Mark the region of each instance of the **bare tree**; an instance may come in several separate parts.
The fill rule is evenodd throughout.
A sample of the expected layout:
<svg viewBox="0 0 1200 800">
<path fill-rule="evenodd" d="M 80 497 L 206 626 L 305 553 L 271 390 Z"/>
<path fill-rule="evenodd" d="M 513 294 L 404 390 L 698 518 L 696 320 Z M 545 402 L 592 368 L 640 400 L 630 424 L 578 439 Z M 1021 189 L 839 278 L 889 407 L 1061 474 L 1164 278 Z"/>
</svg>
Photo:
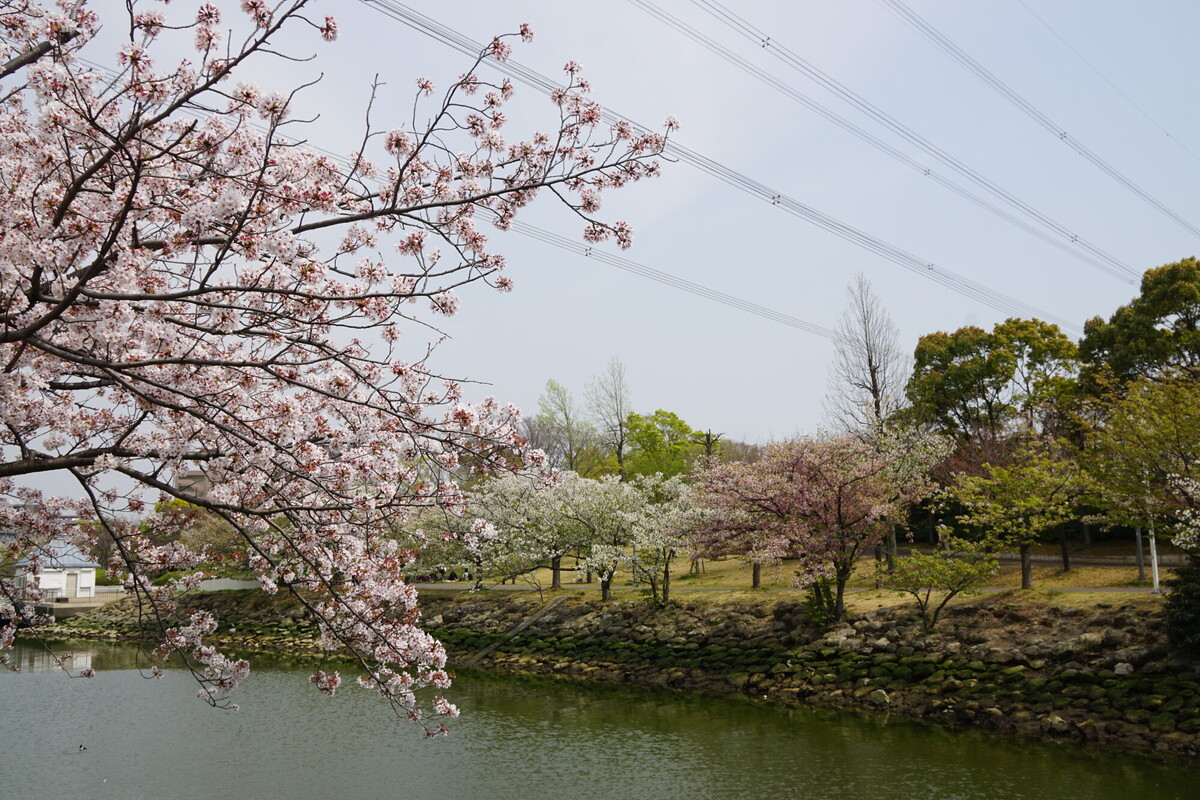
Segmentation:
<svg viewBox="0 0 1200 800">
<path fill-rule="evenodd" d="M 902 407 L 904 400 L 904 388 L 909 369 L 909 359 L 899 344 L 899 332 L 890 315 L 882 306 L 864 275 L 860 272 L 847 287 L 848 305 L 839 322 L 825 405 L 826 413 L 835 426 L 849 432 L 861 432 L 886 419 Z"/>
<path fill-rule="evenodd" d="M 531 429 L 536 428 L 551 467 L 573 471 L 583 475 L 595 471 L 599 436 L 595 426 L 585 419 L 569 389 L 552 379 L 547 382 L 545 390 L 539 400 L 539 410 Z"/>
<path fill-rule="evenodd" d="M 600 374 L 585 388 L 585 397 L 598 426 L 603 444 L 613 452 L 617 461 L 619 473 L 622 479 L 626 478 L 625 455 L 627 444 L 626 420 L 632 410 L 630 392 L 626 379 L 624 364 L 615 356 L 609 362 L 605 371 Z"/>
<path fill-rule="evenodd" d="M 835 428 L 872 439 L 883 423 L 904 405 L 905 385 L 910 369 L 910 359 L 900 346 L 898 329 L 871 289 L 869 282 L 861 272 L 847 287 L 848 304 L 838 324 L 834 355 L 825 402 L 825 411 Z M 891 573 L 895 562 L 896 540 L 894 528 L 884 540 L 875 544 L 876 561 L 887 560 L 887 573 Z"/>
<path fill-rule="evenodd" d="M 561 460 L 558 453 L 558 441 L 557 436 L 550 422 L 539 415 L 521 417 L 521 435 L 529 449 L 540 450 L 546 454 L 547 465 L 558 470 L 562 467 Z"/>
</svg>

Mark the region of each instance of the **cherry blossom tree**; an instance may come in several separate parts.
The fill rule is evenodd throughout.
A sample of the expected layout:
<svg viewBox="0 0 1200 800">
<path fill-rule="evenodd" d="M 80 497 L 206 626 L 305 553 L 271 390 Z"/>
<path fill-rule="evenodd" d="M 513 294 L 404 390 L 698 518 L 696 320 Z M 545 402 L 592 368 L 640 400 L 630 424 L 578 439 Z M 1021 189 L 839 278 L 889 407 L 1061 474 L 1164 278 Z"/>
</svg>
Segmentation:
<svg viewBox="0 0 1200 800">
<path fill-rule="evenodd" d="M 276 49 L 285 28 L 335 40 L 335 19 L 310 16 L 310 0 L 244 0 L 230 19 L 209 2 L 190 12 L 131 0 L 103 24 L 125 38 L 114 58 L 98 52 L 100 19 L 84 2 L 23 0 L 0 7 L 0 365 L 0 493 L 14 502 L 0 509 L 0 528 L 18 531 L 10 557 L 58 536 L 104 540 L 160 638 L 159 656 L 176 656 L 194 669 L 204 698 L 219 705 L 249 668 L 205 643 L 217 621 L 203 612 L 179 619 L 174 592 L 196 586 L 202 572 L 154 588 L 152 576 L 201 564 L 204 554 L 145 534 L 134 519 L 166 497 L 201 507 L 239 533 L 264 590 L 291 592 L 315 618 L 326 646 L 351 652 L 361 668 L 360 684 L 375 689 L 401 713 L 421 722 L 458 713 L 444 698 L 419 704 L 417 690 L 448 687 L 444 649 L 420 629 L 416 593 L 402 578 L 414 555 L 385 534 L 425 507 L 460 510 L 464 498 L 449 474 L 463 462 L 481 471 L 507 467 L 520 446 L 517 409 L 489 398 L 469 403 L 459 383 L 439 377 L 424 352 L 408 358 L 399 337 L 407 326 L 458 311 L 460 287 L 478 282 L 506 292 L 512 285 L 480 225 L 485 221 L 503 229 L 537 197 L 550 195 L 579 217 L 585 239 L 630 244 L 629 226 L 596 218 L 602 192 L 656 174 L 665 135 L 605 124 L 576 63 L 565 65 L 565 86 L 553 93 L 547 132 L 506 139 L 509 82 L 488 80 L 485 61 L 508 57 L 513 37 L 499 37 L 440 94 L 431 79 L 419 78 L 411 120 L 389 127 L 372 123 L 345 163 L 305 146 L 289 111 L 299 90 L 268 91 L 238 80 L 252 63 L 288 57 Z M 82 499 L 68 499 L 25 487 L 48 474 L 66 476 Z M 3 581 L 0 618 L 14 619 L 14 586 Z M 315 688 L 332 694 L 342 677 L 317 672 Z M 59 522 L 68 511 L 90 520 L 85 528 Z M 0 628 L 0 647 L 12 644 L 14 626 Z M 185 484 L 181 477 L 197 471 L 205 480 Z M 84 57 L 116 67 L 104 72 Z"/>
<path fill-rule="evenodd" d="M 698 557 L 711 558 L 737 557 L 750 564 L 752 571 L 752 589 L 761 588 L 762 567 L 783 557 L 787 551 L 787 541 L 775 524 L 777 516 L 759 502 L 768 493 L 761 481 L 771 468 L 761 462 L 761 458 L 755 462 L 735 461 L 722 463 L 713 460 L 693 475 L 702 502 L 710 514 L 698 525 L 694 542 Z"/>
<path fill-rule="evenodd" d="M 562 485 L 562 503 L 561 510 L 564 527 L 569 528 L 571 538 L 579 543 L 582 567 L 599 577 L 602 601 L 607 602 L 611 599 L 612 584 L 617 571 L 627 563 L 629 550 L 634 534 L 634 524 L 646 504 L 646 496 L 632 483 L 623 481 L 617 475 L 604 475 L 597 479 L 566 480 Z"/>
<path fill-rule="evenodd" d="M 579 565 L 599 575 L 603 601 L 611 599 L 611 584 L 618 570 L 627 570 L 636 584 L 648 585 L 655 602 L 669 603 L 671 561 L 680 550 L 691 547 L 691 531 L 701 516 L 692 488 L 677 476 L 667 478 L 658 473 L 625 481 L 611 475 L 593 479 L 566 472 L 506 474 L 483 481 L 466 492 L 466 513 L 453 514 L 432 510 L 413 521 L 415 527 L 400 537 L 410 547 L 423 550 L 417 571 L 440 567 L 447 571 L 469 569 L 481 589 L 485 578 L 504 579 L 530 575 L 547 564 L 557 574 L 556 565 L 568 554 L 575 554 Z M 561 581 L 555 581 L 550 588 L 561 588 Z"/>
<path fill-rule="evenodd" d="M 459 520 L 459 525 L 470 525 L 459 538 L 470 561 L 480 578 L 489 575 L 503 579 L 514 579 L 520 576 L 532 577 L 538 569 L 548 564 L 552 572 L 552 588 L 561 588 L 561 561 L 563 556 L 576 548 L 577 544 L 569 527 L 563 523 L 562 497 L 569 483 L 580 479 L 573 472 L 546 476 L 522 473 L 502 475 L 486 481 L 468 492 L 466 515 Z"/>
<path fill-rule="evenodd" d="M 836 620 L 844 616 L 844 591 L 858 557 L 878 543 L 890 527 L 903 521 L 908 505 L 928 496 L 934 488 L 927 471 L 946 451 L 936 437 L 920 444 L 911 435 L 892 437 L 897 446 L 865 442 L 862 437 L 849 435 L 837 437 L 811 437 L 769 444 L 758 462 L 711 465 L 696 476 L 697 484 L 711 510 L 699 537 L 710 547 L 734 551 L 744 547 L 744 557 L 762 560 L 787 556 L 798 560 L 797 582 L 811 589 L 816 608 Z"/>
<path fill-rule="evenodd" d="M 691 549 L 695 529 L 703 523 L 706 511 L 697 503 L 695 490 L 678 475 L 665 477 L 660 473 L 637 477 L 632 483 L 643 501 L 640 508 L 628 515 L 631 526 L 631 571 L 635 582 L 646 584 L 654 601 L 664 606 L 670 604 L 671 564 L 678 553 L 685 549 Z"/>
</svg>

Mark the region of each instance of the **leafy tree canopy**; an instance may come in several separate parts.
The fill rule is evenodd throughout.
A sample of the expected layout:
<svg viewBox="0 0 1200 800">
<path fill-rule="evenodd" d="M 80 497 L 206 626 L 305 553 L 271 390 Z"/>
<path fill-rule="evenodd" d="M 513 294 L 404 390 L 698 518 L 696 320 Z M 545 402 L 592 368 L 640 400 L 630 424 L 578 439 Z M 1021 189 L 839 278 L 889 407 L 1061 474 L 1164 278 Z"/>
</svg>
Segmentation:
<svg viewBox="0 0 1200 800">
<path fill-rule="evenodd" d="M 687 471 L 701 447 L 697 444 L 696 433 L 675 413 L 659 409 L 651 415 L 628 414 L 625 425 L 630 451 L 627 461 L 627 472 L 637 475 L 652 475 L 658 473 L 668 477 L 680 474 Z"/>
<path fill-rule="evenodd" d="M 1147 270 L 1143 277 L 1139 296 L 1120 308 L 1106 321 L 1099 316 L 1087 321 L 1081 345 L 1081 357 L 1092 373 L 1106 367 L 1120 380 L 1125 381 L 1141 377 L 1156 379 L 1180 371 L 1194 378 L 1200 375 L 1200 263 L 1191 256 L 1178 262 Z"/>
<path fill-rule="evenodd" d="M 1026 438 L 1014 452 L 1008 464 L 986 466 L 982 475 L 961 475 L 947 493 L 964 509 L 958 516 L 959 522 L 982 531 L 986 542 L 997 548 L 1018 547 L 1022 556 L 1022 588 L 1031 588 L 1031 576 L 1028 555 L 1029 546 L 1038 541 L 1047 530 L 1074 518 L 1076 504 L 1086 489 L 1086 478 L 1075 459 L 1065 456 L 1061 447 L 1038 439 Z"/>
<path fill-rule="evenodd" d="M 1097 486 L 1095 501 L 1114 522 L 1134 525 L 1145 524 L 1154 520 L 1170 521 L 1183 509 L 1200 510 L 1200 493 L 1193 489 L 1200 477 L 1200 387 L 1194 379 L 1177 377 L 1159 381 L 1139 379 L 1126 386 L 1123 392 L 1113 392 L 1097 405 L 1098 412 L 1083 459 Z"/>
<path fill-rule="evenodd" d="M 1010 318 L 989 332 L 972 325 L 950 333 L 938 332 L 921 337 L 914 353 L 914 368 L 907 389 L 915 417 L 963 437 L 997 437 L 1015 422 L 1030 430 L 1042 425 L 1056 397 L 1066 392 L 1075 375 L 1077 353 L 1075 345 L 1055 325 L 1041 321 Z"/>
</svg>

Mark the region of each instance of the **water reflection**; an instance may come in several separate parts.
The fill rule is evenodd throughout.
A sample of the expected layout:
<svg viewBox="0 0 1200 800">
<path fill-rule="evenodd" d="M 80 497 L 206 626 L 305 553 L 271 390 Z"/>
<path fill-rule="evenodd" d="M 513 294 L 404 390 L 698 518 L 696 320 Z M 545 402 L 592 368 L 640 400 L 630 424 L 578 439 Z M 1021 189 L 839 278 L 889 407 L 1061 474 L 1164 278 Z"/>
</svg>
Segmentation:
<svg viewBox="0 0 1200 800">
<path fill-rule="evenodd" d="M 1198 773 L 1188 767 L 1141 758 L 1112 757 L 1016 739 L 942 730 L 900 721 L 802 709 L 786 710 L 727 700 L 472 673 L 460 675 L 453 694 L 465 713 L 450 737 L 424 741 L 407 724 L 391 719 L 371 693 L 349 687 L 330 699 L 313 692 L 303 677 L 311 667 L 261 659 L 239 696 L 240 713 L 215 712 L 192 698 L 188 675 L 176 670 L 153 682 L 119 666 L 137 663 L 133 648 L 86 644 L 73 649 L 110 670 L 86 682 L 44 672 L 45 658 L 22 649 L 20 659 L 29 671 L 0 676 L 0 735 L 4 736 L 7 763 L 27 765 L 0 779 L 0 798 L 86 793 L 93 798 L 324 798 L 348 795 L 365 798 L 561 798 L 574 795 L 626 798 L 825 798 L 1011 800 L 1048 797 L 1105 800 L 1191 798 Z"/>
<path fill-rule="evenodd" d="M 148 656 L 138 648 L 130 645 L 76 640 L 68 642 L 57 641 L 42 643 L 26 641 L 16 648 L 10 661 L 19 671 L 27 673 L 63 672 L 64 668 L 73 673 L 90 668 L 97 670 L 115 670 L 148 669 L 150 662 Z"/>
</svg>

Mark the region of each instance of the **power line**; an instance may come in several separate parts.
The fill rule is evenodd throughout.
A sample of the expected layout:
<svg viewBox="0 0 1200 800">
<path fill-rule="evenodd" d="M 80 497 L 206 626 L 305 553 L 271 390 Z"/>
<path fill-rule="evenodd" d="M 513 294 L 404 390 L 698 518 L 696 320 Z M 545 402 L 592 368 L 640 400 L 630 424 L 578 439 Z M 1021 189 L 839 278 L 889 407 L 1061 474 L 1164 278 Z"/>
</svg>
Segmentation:
<svg viewBox="0 0 1200 800">
<path fill-rule="evenodd" d="M 694 4 L 739 34 L 910 143 L 1054 233 L 1057 238 L 1031 226 L 933 171 L 826 108 L 786 83 L 729 50 L 677 17 L 665 11 L 648 0 L 629 1 L 725 60 L 795 100 L 824 118 L 950 190 L 1045 242 L 1125 282 L 1136 283 L 1141 273 L 1088 241 L 995 183 L 900 122 L 807 61 L 773 37 L 714 0 L 691 0 Z"/>
<path fill-rule="evenodd" d="M 666 153 L 790 213 L 930 280 L 1009 316 L 1036 317 L 1057 324 L 1065 330 L 1082 333 L 1077 325 L 963 277 L 840 221 L 671 140 Z M 474 57 L 482 50 L 483 45 L 395 0 L 360 0 L 381 13 L 468 56 Z M 548 95 L 561 85 L 509 58 L 491 65 L 496 69 Z M 604 111 L 604 120 L 610 124 L 622 120 L 644 131 L 648 129 L 610 111 Z"/>
<path fill-rule="evenodd" d="M 1032 119 L 1089 162 L 1154 208 L 1194 235 L 1200 237 L 1200 229 L 1171 209 L 1082 143 L 1054 121 L 976 61 L 907 6 L 900 0 L 876 0 L 894 14 Z"/>
<path fill-rule="evenodd" d="M 783 210 L 884 258 L 912 272 L 1010 316 L 1035 317 L 1058 324 L 1062 329 L 1082 333 L 1078 327 L 1054 315 L 986 287 L 855 228 L 735 171 L 675 142 L 670 151 L 705 172 L 762 199 Z"/>
<path fill-rule="evenodd" d="M 585 244 L 519 220 L 511 220 L 508 228 L 527 237 L 649 279 L 659 283 L 768 320 L 830 340 L 841 338 L 836 331 L 711 288 L 606 251 L 592 245 Z M 305 148 L 321 153 L 350 171 L 354 168 L 351 160 L 337 153 L 306 143 Z M 113 70 L 91 61 L 80 59 L 88 67 L 113 77 L 117 74 Z M 252 123 L 253 127 L 265 133 L 265 127 Z M 205 114 L 188 113 L 199 120 Z"/>
<path fill-rule="evenodd" d="M 1081 61 L 1148 121 L 1160 130 L 1163 134 L 1195 160 L 1200 162 L 1200 157 L 1183 142 L 1171 134 L 1169 130 L 1150 115 L 1144 108 L 1112 81 L 1055 29 L 1024 0 L 1016 0 L 1020 5 Z"/>
<path fill-rule="evenodd" d="M 519 221 L 512 221 L 511 226 L 512 230 L 539 241 L 653 280 L 660 283 L 769 320 L 831 340 L 840 338 L 835 331 L 710 288 L 594 247 Z"/>
</svg>

